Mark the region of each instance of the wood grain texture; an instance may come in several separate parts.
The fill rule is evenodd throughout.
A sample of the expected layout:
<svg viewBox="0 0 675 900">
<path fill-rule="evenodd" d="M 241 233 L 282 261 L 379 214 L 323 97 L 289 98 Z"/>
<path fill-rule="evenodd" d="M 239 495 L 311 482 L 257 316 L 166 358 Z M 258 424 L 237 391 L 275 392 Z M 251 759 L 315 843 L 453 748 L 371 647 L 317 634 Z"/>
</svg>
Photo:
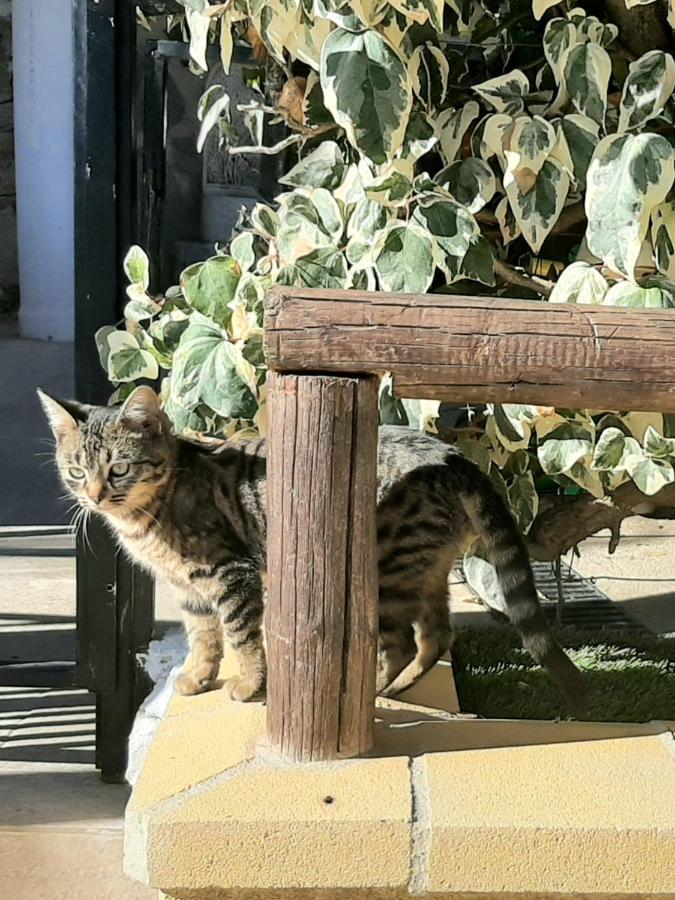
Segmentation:
<svg viewBox="0 0 675 900">
<path fill-rule="evenodd" d="M 276 287 L 268 294 L 265 330 L 265 348 L 268 365 L 276 370 L 355 373 L 394 372 L 396 393 L 401 396 L 462 402 L 501 402 L 640 411 L 675 411 L 675 311 L 558 304 L 497 298 L 369 293 Z"/>
<path fill-rule="evenodd" d="M 340 377 L 316 375 L 284 375 L 270 372 L 268 384 L 268 591 L 266 622 L 268 666 L 267 727 L 270 744 L 290 760 L 305 761 L 333 759 L 365 753 L 372 745 L 377 630 L 376 468 L 377 460 L 377 379 L 370 377 Z"/>
</svg>

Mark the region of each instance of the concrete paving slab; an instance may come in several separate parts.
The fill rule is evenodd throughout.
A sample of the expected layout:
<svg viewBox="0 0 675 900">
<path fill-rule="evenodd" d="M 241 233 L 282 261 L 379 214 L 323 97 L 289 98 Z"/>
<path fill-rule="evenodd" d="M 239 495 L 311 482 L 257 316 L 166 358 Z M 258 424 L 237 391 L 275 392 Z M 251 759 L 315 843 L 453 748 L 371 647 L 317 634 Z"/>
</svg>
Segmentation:
<svg viewBox="0 0 675 900">
<path fill-rule="evenodd" d="M 660 521 L 635 517 L 624 522 L 621 541 L 613 556 L 608 553 L 608 533 L 589 538 L 580 545 L 581 556 L 573 562 L 573 568 L 584 577 L 593 579 L 599 588 L 625 609 L 626 614 L 639 621 L 649 630 L 657 634 L 675 633 L 675 520 Z"/>
</svg>

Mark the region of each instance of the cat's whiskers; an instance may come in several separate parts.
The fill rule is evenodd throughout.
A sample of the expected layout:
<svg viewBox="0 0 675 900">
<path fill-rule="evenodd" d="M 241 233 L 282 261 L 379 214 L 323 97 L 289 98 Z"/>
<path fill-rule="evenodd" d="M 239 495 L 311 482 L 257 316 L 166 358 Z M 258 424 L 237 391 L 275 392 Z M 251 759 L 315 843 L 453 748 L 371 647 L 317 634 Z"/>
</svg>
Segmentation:
<svg viewBox="0 0 675 900">
<path fill-rule="evenodd" d="M 137 507 L 137 511 L 150 518 L 155 524 L 159 526 L 160 524 L 157 518 L 146 509 L 142 507 Z"/>
</svg>

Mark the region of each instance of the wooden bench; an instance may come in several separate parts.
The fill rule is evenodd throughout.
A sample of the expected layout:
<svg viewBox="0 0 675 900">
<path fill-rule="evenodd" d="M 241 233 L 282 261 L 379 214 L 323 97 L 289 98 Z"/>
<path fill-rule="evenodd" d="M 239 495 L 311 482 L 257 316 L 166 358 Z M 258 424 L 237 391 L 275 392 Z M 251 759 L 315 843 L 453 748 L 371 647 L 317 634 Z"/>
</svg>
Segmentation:
<svg viewBox="0 0 675 900">
<path fill-rule="evenodd" d="M 288 759 L 307 761 L 356 756 L 372 748 L 377 632 L 376 461 L 378 414 L 378 376 L 391 371 L 399 396 L 462 402 L 528 403 L 573 408 L 674 411 L 675 407 L 675 311 L 552 304 L 512 299 L 308 290 L 275 287 L 266 300 L 265 349 L 270 372 L 268 386 L 269 437 L 268 460 L 268 601 L 266 625 L 268 654 L 267 726 L 270 743 Z"/>
</svg>

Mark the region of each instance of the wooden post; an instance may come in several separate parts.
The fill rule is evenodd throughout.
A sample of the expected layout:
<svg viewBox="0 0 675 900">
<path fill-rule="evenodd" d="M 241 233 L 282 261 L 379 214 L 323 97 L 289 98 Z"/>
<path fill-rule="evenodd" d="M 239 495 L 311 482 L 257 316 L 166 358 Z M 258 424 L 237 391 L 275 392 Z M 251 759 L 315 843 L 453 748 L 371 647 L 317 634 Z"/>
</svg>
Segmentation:
<svg viewBox="0 0 675 900">
<path fill-rule="evenodd" d="M 270 744 L 288 758 L 298 761 L 326 760 L 359 755 L 372 747 L 378 617 L 377 612 L 376 486 L 378 408 L 376 378 L 311 375 L 282 375 L 271 371 L 268 383 L 269 417 L 267 495 L 268 525 L 268 594 L 266 620 L 268 666 L 267 728 Z"/>
</svg>

